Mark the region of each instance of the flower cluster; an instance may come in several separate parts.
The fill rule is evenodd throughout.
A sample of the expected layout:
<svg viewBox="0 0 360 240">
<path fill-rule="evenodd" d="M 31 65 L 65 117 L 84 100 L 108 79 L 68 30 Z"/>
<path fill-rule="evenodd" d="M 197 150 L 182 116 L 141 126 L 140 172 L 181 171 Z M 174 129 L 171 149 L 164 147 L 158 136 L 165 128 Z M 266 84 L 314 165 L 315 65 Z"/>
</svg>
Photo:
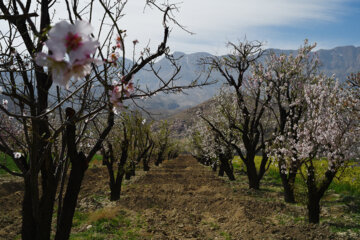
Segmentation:
<svg viewBox="0 0 360 240">
<path fill-rule="evenodd" d="M 115 68 L 117 65 L 118 58 L 120 57 L 120 56 L 119 52 L 116 52 L 117 49 L 120 49 L 122 52 L 124 49 L 122 37 L 118 36 L 117 35 L 116 42 L 115 46 L 113 46 L 113 50 L 108 57 L 107 62 L 112 64 Z"/>
<path fill-rule="evenodd" d="M 289 160 L 283 163 L 282 171 L 286 172 L 291 169 L 291 162 L 297 161 L 301 163 L 315 159 L 327 158 L 328 166 L 328 170 L 335 173 L 351 159 L 356 159 L 358 152 L 357 147 L 359 143 L 360 130 L 358 125 L 359 123 L 353 111 L 353 105 L 357 104 L 353 97 L 349 91 L 341 88 L 333 79 L 329 79 L 324 76 L 318 78 L 316 83 L 308 84 L 304 85 L 304 100 L 303 104 L 306 104 L 307 108 L 297 125 L 291 125 L 289 120 L 285 126 L 284 133 L 277 136 L 272 147 L 271 155 L 280 158 L 284 156 Z"/>
<path fill-rule="evenodd" d="M 126 83 L 124 80 L 124 76 L 123 78 L 122 76 L 121 81 L 113 81 L 111 88 L 111 90 L 109 92 L 110 102 L 113 104 L 115 112 L 123 107 L 123 103 L 122 100 L 126 97 L 130 97 L 131 95 L 134 91 L 134 85 L 132 81 L 132 79 L 128 82 Z"/>
<path fill-rule="evenodd" d="M 99 45 L 99 41 L 91 39 L 90 35 L 93 31 L 91 26 L 88 22 L 82 21 L 76 21 L 73 25 L 65 21 L 61 21 L 54 26 L 49 32 L 48 39 L 45 43 L 49 50 L 48 54 L 42 52 L 37 54 L 36 59 L 36 63 L 41 66 L 46 66 L 50 68 L 52 72 L 52 78 L 55 83 L 61 86 L 68 86 L 69 80 L 73 77 L 77 79 L 84 77 L 90 73 L 91 69 L 91 63 L 100 63 L 100 61 L 93 58 L 91 56 L 96 50 Z"/>
</svg>

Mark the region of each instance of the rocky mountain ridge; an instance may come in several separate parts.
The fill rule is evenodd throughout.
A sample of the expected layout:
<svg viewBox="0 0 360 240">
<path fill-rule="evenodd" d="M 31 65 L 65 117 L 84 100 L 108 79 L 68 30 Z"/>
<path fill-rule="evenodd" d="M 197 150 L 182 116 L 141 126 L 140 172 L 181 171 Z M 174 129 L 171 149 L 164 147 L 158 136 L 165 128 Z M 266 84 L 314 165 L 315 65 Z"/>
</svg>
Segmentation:
<svg viewBox="0 0 360 240">
<path fill-rule="evenodd" d="M 147 100 L 142 103 L 150 112 L 161 113 L 166 117 L 173 113 L 195 106 L 211 98 L 217 91 L 222 83 L 220 74 L 215 74 L 208 80 L 220 80 L 217 84 L 189 90 L 185 90 L 185 94 L 160 94 Z M 341 46 L 329 50 L 321 49 L 314 52 L 318 57 L 321 63 L 320 70 L 330 76 L 334 74 L 336 78 L 343 82 L 350 73 L 360 71 L 360 47 L 350 46 Z M 193 80 L 198 78 L 199 82 L 205 80 L 206 76 L 203 72 L 203 67 L 198 64 L 199 60 L 204 57 L 213 56 L 211 54 L 203 52 L 187 54 L 180 52 L 174 52 L 173 54 L 176 58 L 180 58 L 178 63 L 181 67 L 181 71 L 176 82 L 177 84 L 186 85 Z M 149 71 L 142 71 L 135 76 L 143 87 L 145 85 L 151 88 L 157 87 L 158 80 Z M 159 74 L 165 78 L 171 75 L 171 68 L 169 64 L 165 59 L 161 59 L 154 65 L 161 70 Z M 272 51 L 278 53 L 295 54 L 296 50 L 267 49 L 267 52 Z"/>
</svg>

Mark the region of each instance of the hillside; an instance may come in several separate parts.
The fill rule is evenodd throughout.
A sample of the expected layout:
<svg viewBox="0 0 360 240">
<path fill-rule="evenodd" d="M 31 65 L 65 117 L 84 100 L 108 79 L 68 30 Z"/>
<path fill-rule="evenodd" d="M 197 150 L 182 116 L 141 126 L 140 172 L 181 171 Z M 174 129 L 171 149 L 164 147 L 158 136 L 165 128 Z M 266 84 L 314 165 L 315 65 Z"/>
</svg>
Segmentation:
<svg viewBox="0 0 360 240">
<path fill-rule="evenodd" d="M 173 114 L 166 118 L 170 123 L 171 121 L 171 128 L 172 136 L 176 138 L 181 138 L 188 137 L 191 133 L 191 129 L 199 119 L 199 118 L 197 114 L 200 110 L 205 115 L 210 112 L 210 108 L 213 101 L 214 100 L 210 99 L 200 104 L 190 108 Z"/>
<path fill-rule="evenodd" d="M 163 118 L 180 111 L 197 105 L 209 99 L 214 95 L 221 84 L 221 81 L 219 83 L 212 85 L 185 91 L 186 94 L 169 94 L 171 95 L 160 94 L 140 103 L 143 106 L 151 112 L 164 113 Z M 334 74 L 341 81 L 345 81 L 347 76 L 352 72 L 356 72 L 360 70 L 360 47 L 348 46 L 344 46 L 326 50 L 322 49 L 313 53 L 319 56 L 321 64 L 320 70 L 330 76 Z M 187 54 L 175 51 L 174 56 L 178 58 L 181 57 L 178 62 L 181 67 L 179 78 L 176 82 L 178 84 L 186 85 L 200 76 L 199 81 L 205 80 L 205 74 L 202 74 L 202 67 L 198 65 L 198 61 L 203 57 L 213 56 L 211 54 L 202 52 L 198 53 Z M 149 71 L 142 71 L 135 76 L 135 78 L 143 87 L 156 88 L 158 80 Z M 171 68 L 168 62 L 164 58 L 155 64 L 156 68 L 161 69 L 160 74 L 162 77 L 170 76 L 171 72 Z M 288 54 L 297 52 L 293 50 L 267 49 L 269 51 L 273 51 L 277 53 L 283 53 Z M 210 80 L 221 80 L 221 76 L 215 74 Z"/>
</svg>

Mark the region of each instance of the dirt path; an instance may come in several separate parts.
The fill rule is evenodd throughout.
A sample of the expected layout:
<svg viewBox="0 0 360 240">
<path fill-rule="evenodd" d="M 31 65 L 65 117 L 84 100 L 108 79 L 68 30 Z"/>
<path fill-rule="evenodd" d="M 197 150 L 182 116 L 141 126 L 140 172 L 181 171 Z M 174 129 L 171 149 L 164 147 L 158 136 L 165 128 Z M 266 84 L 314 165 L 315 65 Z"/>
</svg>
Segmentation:
<svg viewBox="0 0 360 240">
<path fill-rule="evenodd" d="M 148 230 L 154 239 L 327 239 L 331 238 L 328 229 L 320 227 L 299 225 L 289 223 L 278 224 L 276 217 L 277 214 L 287 210 L 284 203 L 258 201 L 252 196 L 247 195 L 248 190 L 234 192 L 233 188 L 209 169 L 197 163 L 194 158 L 182 156 L 178 159 L 166 162 L 161 168 L 157 168 L 138 180 L 135 185 L 124 192 L 124 196 L 120 203 L 123 207 L 140 212 L 147 222 Z"/>
<path fill-rule="evenodd" d="M 89 169 L 85 178 L 79 199 L 78 212 L 95 213 L 97 219 L 115 217 L 119 209 L 134 218 L 141 218 L 140 230 L 137 230 L 137 237 L 123 239 L 152 239 L 156 240 L 167 239 L 302 239 L 336 239 L 324 225 L 316 226 L 292 222 L 282 217 L 288 214 L 303 214 L 303 209 L 292 205 L 285 205 L 279 197 L 270 192 L 254 192 L 247 189 L 246 184 L 236 183 L 232 186 L 225 178 L 220 178 L 208 168 L 197 163 L 191 156 L 181 156 L 177 159 L 165 162 L 161 167 L 153 167 L 150 172 L 142 174 L 125 187 L 121 199 L 116 203 L 107 201 L 108 195 L 107 174 L 104 168 Z M 0 197 L 0 228 L 0 239 L 12 239 L 19 234 L 20 226 L 20 203 L 22 192 L 20 188 L 16 188 L 13 193 L 8 189 L 7 193 Z M 94 217 L 94 213 L 87 221 L 78 223 L 74 220 L 73 235 L 87 233 L 89 224 Z M 73 239 L 90 239 L 76 237 Z M 119 239 L 109 237 L 103 239 Z M 18 202 L 10 201 L 15 198 Z M 262 197 L 257 197 L 259 193 Z"/>
</svg>

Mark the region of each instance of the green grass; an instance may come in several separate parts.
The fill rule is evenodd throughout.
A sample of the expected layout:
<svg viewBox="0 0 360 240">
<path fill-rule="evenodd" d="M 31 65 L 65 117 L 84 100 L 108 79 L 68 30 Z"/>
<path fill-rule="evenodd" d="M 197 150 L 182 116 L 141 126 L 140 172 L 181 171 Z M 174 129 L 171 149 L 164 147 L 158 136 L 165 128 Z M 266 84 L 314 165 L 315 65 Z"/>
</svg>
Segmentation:
<svg viewBox="0 0 360 240">
<path fill-rule="evenodd" d="M 115 209 L 107 210 L 101 209 L 94 213 L 88 214 L 81 213 L 77 212 L 74 217 L 74 222 L 73 226 L 75 229 L 69 238 L 73 240 L 90 239 L 98 239 L 96 240 L 105 239 L 114 239 L 118 240 L 125 239 L 133 240 L 138 239 L 143 239 L 139 233 L 145 224 L 140 215 L 132 218 L 127 216 L 126 212 L 122 211 L 118 211 Z"/>
<path fill-rule="evenodd" d="M 220 236 L 224 237 L 225 239 L 226 240 L 231 240 L 232 238 L 231 239 L 231 234 L 230 234 L 226 232 L 220 232 Z"/>
<path fill-rule="evenodd" d="M 16 165 L 12 158 L 5 154 L 1 152 L 0 153 L 0 164 L 2 164 L 4 165 L 12 171 L 19 172 L 19 170 Z M 5 170 L 1 169 L 0 170 L 0 175 L 7 174 L 8 174 Z"/>
<path fill-rule="evenodd" d="M 5 154 L 1 152 L 0 153 L 0 164 L 2 164 L 4 165 L 12 171 L 19 172 L 19 170 L 16 165 L 12 158 Z M 90 163 L 90 168 L 91 168 L 103 165 L 102 164 L 102 156 L 97 154 L 96 154 L 93 159 Z M 0 168 L 0 175 L 8 174 L 6 171 Z"/>
<path fill-rule="evenodd" d="M 338 173 L 332 182 L 324 196 L 321 205 L 326 208 L 328 212 L 327 216 L 322 216 L 320 221 L 327 224 L 332 232 L 339 233 L 360 233 L 360 167 L 350 167 L 357 163 L 351 163 L 350 162 L 349 167 Z M 280 194 L 283 192 L 281 180 L 279 173 L 278 167 L 273 163 L 260 183 L 260 192 L 267 191 L 272 191 Z M 306 197 L 307 188 L 303 178 L 298 173 L 295 183 L 295 189 L 296 205 L 304 207 L 306 206 L 307 196 Z M 246 169 L 243 162 L 239 157 L 235 157 L 233 160 L 234 169 L 240 173 L 237 178 L 237 182 L 243 184 L 247 184 L 247 178 L 245 173 Z M 314 162 L 317 176 L 318 180 L 323 177 L 327 168 L 327 164 L 326 160 L 319 160 Z M 307 216 L 296 216 L 292 215 L 285 217 L 285 221 L 282 217 L 278 219 L 279 224 L 283 224 L 287 221 L 286 219 L 296 222 L 307 222 Z M 255 159 L 256 168 L 259 168 L 262 158 L 258 155 Z M 261 194 L 257 197 L 264 201 L 273 201 L 273 199 L 262 198 Z"/>
<path fill-rule="evenodd" d="M 355 196 L 360 197 L 360 167 L 351 167 L 356 163 L 350 163 L 350 167 L 346 168 L 343 172 L 339 172 L 331 184 L 328 190 L 338 194 L 345 195 Z M 281 179 L 279 173 L 278 167 L 273 162 L 266 174 L 266 176 L 270 177 L 273 182 L 277 184 L 281 184 Z M 326 170 L 327 166 L 326 160 L 319 160 L 315 162 L 315 166 L 317 170 L 317 176 L 321 178 Z M 237 155 L 233 160 L 233 165 L 235 170 L 244 172 L 246 171 L 246 167 L 242 161 Z M 296 178 L 296 183 L 295 189 L 301 189 L 301 193 L 305 187 L 305 182 L 299 174 Z M 261 162 L 262 156 L 256 156 L 255 161 L 256 167 L 259 168 Z M 303 168 L 304 171 L 304 165 Z"/>
</svg>

